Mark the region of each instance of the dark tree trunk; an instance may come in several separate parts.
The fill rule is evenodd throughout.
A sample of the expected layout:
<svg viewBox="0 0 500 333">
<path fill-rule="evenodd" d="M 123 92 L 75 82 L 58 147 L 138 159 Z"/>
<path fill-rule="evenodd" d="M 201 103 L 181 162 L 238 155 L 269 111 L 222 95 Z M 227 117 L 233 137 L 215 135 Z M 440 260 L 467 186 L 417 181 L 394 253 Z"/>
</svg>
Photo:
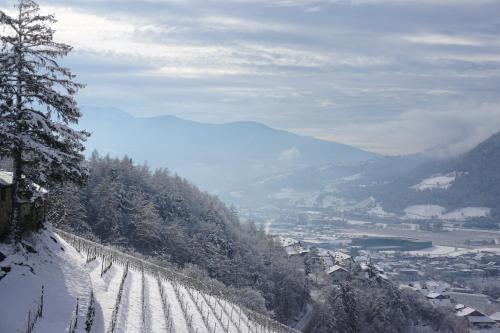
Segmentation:
<svg viewBox="0 0 500 333">
<path fill-rule="evenodd" d="M 12 215 L 11 222 L 13 227 L 14 237 L 14 241 L 17 243 L 21 242 L 22 238 L 22 225 L 20 196 L 21 188 L 20 183 L 22 180 L 22 150 L 18 148 L 13 151 L 13 177 L 12 182 L 13 186 L 12 193 Z M 16 83 L 16 94 L 15 92 L 18 122 L 16 123 L 17 131 L 22 133 L 22 129 L 20 120 L 22 119 L 22 105 L 23 101 L 22 94 L 22 64 L 24 59 L 22 51 L 23 43 L 22 34 L 18 33 L 17 44 L 15 48 L 15 51 L 18 63 L 16 67 L 17 76 Z M 21 5 L 19 8 L 19 20 L 21 20 Z M 19 22 L 18 28 L 21 32 L 22 29 Z"/>
<path fill-rule="evenodd" d="M 13 179 L 12 198 L 11 223 L 13 231 L 14 240 L 17 244 L 21 241 L 23 232 L 21 214 L 21 205 L 20 198 L 21 200 L 20 182 L 22 178 L 22 153 L 18 151 L 14 152 L 13 165 Z"/>
</svg>

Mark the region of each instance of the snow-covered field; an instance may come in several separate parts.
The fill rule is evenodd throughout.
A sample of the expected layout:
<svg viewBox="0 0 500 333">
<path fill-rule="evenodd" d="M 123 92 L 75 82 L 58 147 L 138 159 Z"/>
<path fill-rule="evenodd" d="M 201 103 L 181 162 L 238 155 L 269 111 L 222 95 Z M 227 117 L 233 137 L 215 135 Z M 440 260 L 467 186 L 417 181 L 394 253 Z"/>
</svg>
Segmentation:
<svg viewBox="0 0 500 333">
<path fill-rule="evenodd" d="M 411 219 L 415 220 L 424 219 L 438 219 L 452 221 L 465 221 L 469 219 L 474 218 L 486 217 L 490 215 L 491 209 L 486 207 L 466 207 L 447 212 L 445 208 L 441 206 L 437 205 L 413 205 L 415 206 L 410 206 L 405 209 L 405 215 L 402 219 Z"/>
<path fill-rule="evenodd" d="M 464 207 L 466 208 L 461 208 L 447 213 L 442 216 L 443 219 L 447 220 L 464 221 L 471 218 L 486 217 L 490 215 L 492 209 L 485 207 Z"/>
<path fill-rule="evenodd" d="M 446 212 L 445 208 L 438 205 L 416 205 L 405 208 L 405 219 L 423 219 L 438 218 Z"/>
<path fill-rule="evenodd" d="M 462 175 L 462 173 L 456 172 L 452 172 L 444 175 L 439 174 L 435 175 L 423 180 L 419 183 L 410 188 L 419 191 L 438 189 L 448 189 L 452 185 L 456 178 Z"/>
<path fill-rule="evenodd" d="M 273 332 L 294 333 L 291 329 L 225 300 L 208 294 L 197 288 L 193 287 L 193 281 L 188 279 L 183 282 L 176 273 L 120 253 L 98 245 L 92 247 L 93 243 L 76 240 L 75 246 L 77 250 L 49 228 L 25 241 L 27 245 L 16 252 L 11 245 L 0 244 L 0 252 L 6 257 L 0 263 L 0 332 L 27 332 L 28 313 L 39 305 L 43 285 L 43 314 L 35 321 L 33 333 L 68 332 L 77 312 L 76 332 L 84 332 L 89 312 L 90 295 L 93 290 L 95 314 L 91 332 L 96 333 L 113 332 L 142 333 L 146 332 L 157 333 L 165 332 L 172 333 L 243 333 L 256 332 L 269 333 Z M 79 307 L 76 313 L 77 299 Z M 109 269 L 105 269 L 110 261 Z"/>
<path fill-rule="evenodd" d="M 413 251 L 407 252 L 413 255 L 434 257 L 445 256 L 452 257 L 456 257 L 467 254 L 472 253 L 491 252 L 500 254 L 500 248 L 490 248 L 470 249 L 457 247 L 443 246 L 434 246 L 423 250 Z"/>
</svg>

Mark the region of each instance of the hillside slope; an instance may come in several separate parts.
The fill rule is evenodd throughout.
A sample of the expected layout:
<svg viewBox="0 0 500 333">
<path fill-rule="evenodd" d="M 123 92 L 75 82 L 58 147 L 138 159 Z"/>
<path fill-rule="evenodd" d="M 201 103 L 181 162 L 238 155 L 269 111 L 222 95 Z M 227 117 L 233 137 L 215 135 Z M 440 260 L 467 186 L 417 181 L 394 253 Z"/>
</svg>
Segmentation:
<svg viewBox="0 0 500 333">
<path fill-rule="evenodd" d="M 82 308 L 87 308 L 89 301 L 90 291 L 92 285 L 89 272 L 85 267 L 85 259 L 69 246 L 50 231 L 44 231 L 40 234 L 36 234 L 24 241 L 24 246 L 16 254 L 11 245 L 0 243 L 0 258 L 4 258 L 0 263 L 1 272 L 0 277 L 0 332 L 19 332 L 27 327 L 28 313 L 35 310 L 40 301 L 42 286 L 44 286 L 43 316 L 37 322 L 35 332 L 66 332 L 78 297 Z M 80 317 L 81 322 L 85 321 L 85 317 Z M 98 320 L 95 327 L 99 326 Z"/>
<path fill-rule="evenodd" d="M 0 302 L 0 332 L 16 332 L 26 327 L 28 312 L 37 306 L 43 285 L 43 313 L 41 317 L 31 316 L 31 320 L 35 319 L 33 332 L 68 332 L 71 326 L 75 328 L 74 332 L 85 332 L 86 325 L 91 325 L 91 332 L 138 332 L 214 333 L 223 332 L 239 333 L 256 332 L 293 332 L 293 330 L 230 302 L 221 296 L 221 290 L 209 290 L 200 282 L 136 258 L 60 231 L 54 233 L 49 228 L 29 239 L 30 244 L 16 254 L 7 244 L 1 244 L 0 250 L 5 256 L 1 264 L 3 274 L 0 283 L 0 299 L 16 300 L 11 302 Z M 89 316 L 89 305 L 92 301 L 94 314 Z"/>
<path fill-rule="evenodd" d="M 500 180 L 500 132 L 489 138 L 470 151 L 456 158 L 429 162 L 416 167 L 405 174 L 389 182 L 366 187 L 357 190 L 364 196 L 374 196 L 389 210 L 402 213 L 407 206 L 415 206 L 434 205 L 442 207 L 448 212 L 452 211 L 463 212 L 467 207 L 481 209 L 485 212 L 489 209 L 489 215 L 495 217 L 500 216 L 500 188 L 498 184 Z"/>
<path fill-rule="evenodd" d="M 81 126 L 93 133 L 87 144 L 87 151 L 97 150 L 102 153 L 109 153 L 113 156 L 121 157 L 126 154 L 141 163 L 145 161 L 155 167 L 167 167 L 184 177 L 189 179 L 207 191 L 222 191 L 240 184 L 244 184 L 253 179 L 282 172 L 288 170 L 293 170 L 297 167 L 336 162 L 348 163 L 368 160 L 377 155 L 349 146 L 302 136 L 288 132 L 274 129 L 256 122 L 239 122 L 223 124 L 211 124 L 188 121 L 172 116 L 163 116 L 148 118 L 135 118 L 122 111 L 93 108 L 85 108 Z"/>
<path fill-rule="evenodd" d="M 336 207 L 340 202 L 329 201 L 328 198 L 336 197 L 342 201 L 342 196 L 349 197 L 356 201 L 362 201 L 366 199 L 365 194 L 359 191 L 360 187 L 364 188 L 368 185 L 373 184 L 385 183 L 407 174 L 412 169 L 428 160 L 425 156 L 419 155 L 406 156 L 380 157 L 369 161 L 352 164 L 332 163 L 302 168 L 293 172 L 278 175 L 257 180 L 235 189 L 232 196 L 229 200 L 239 206 L 258 208 L 272 205 L 279 207 L 293 209 L 297 207 L 322 208 Z"/>
<path fill-rule="evenodd" d="M 186 268 L 194 264 L 209 277 L 240 290 L 248 287 L 254 295 L 252 299 L 260 299 L 262 312 L 271 311 L 276 319 L 286 323 L 299 313 L 309 297 L 301 259 L 288 260 L 284 251 L 271 237 L 251 224 L 241 223 L 235 211 L 228 208 L 217 198 L 201 191 L 185 180 L 171 175 L 164 170 L 150 171 L 146 166 L 136 166 L 128 159 L 113 159 L 94 155 L 89 162 L 91 174 L 87 185 L 79 190 L 72 187 L 52 188 L 48 220 L 66 230 L 95 239 L 104 244 L 118 246 L 129 251 L 152 257 L 159 262 L 172 263 Z M 281 288 L 284 283 L 290 288 Z M 250 299 L 245 295 L 241 299 Z M 253 309 L 258 309 L 246 304 Z"/>
</svg>

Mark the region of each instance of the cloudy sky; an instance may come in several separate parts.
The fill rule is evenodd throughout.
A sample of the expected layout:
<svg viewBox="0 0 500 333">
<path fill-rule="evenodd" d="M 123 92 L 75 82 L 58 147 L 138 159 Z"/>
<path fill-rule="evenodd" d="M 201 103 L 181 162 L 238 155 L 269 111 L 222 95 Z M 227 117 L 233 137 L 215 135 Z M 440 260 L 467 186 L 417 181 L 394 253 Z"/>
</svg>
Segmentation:
<svg viewBox="0 0 500 333">
<path fill-rule="evenodd" d="M 55 13 L 58 19 L 57 38 L 74 46 L 75 50 L 66 61 L 88 87 L 78 96 L 82 105 L 100 105 L 119 108 L 138 116 L 169 114 L 203 122 L 258 121 L 274 127 L 302 134 L 355 145 L 373 151 L 390 154 L 435 151 L 446 153 L 461 152 L 500 129 L 500 1 L 488 0 L 134 0 L 40 0 L 44 10 Z M 10 1 L 0 0 L 0 6 L 6 6 Z"/>
</svg>

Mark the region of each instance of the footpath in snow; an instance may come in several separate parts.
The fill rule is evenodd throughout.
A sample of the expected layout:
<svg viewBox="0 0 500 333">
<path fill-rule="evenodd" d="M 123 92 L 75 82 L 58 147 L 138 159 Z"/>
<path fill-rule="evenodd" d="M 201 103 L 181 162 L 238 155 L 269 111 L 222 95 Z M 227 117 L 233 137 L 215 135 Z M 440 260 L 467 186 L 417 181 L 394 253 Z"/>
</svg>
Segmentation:
<svg viewBox="0 0 500 333">
<path fill-rule="evenodd" d="M 43 285 L 43 310 L 42 315 L 36 322 L 34 332 L 67 332 L 78 298 L 80 308 L 88 307 L 92 283 L 83 257 L 73 248 L 49 230 L 45 230 L 23 241 L 23 246 L 16 252 L 12 245 L 6 244 L 0 244 L 0 251 L 6 258 L 0 262 L 0 268 L 3 273 L 0 277 L 0 332 L 26 332 L 29 312 L 35 313 L 37 308 L 40 304 L 42 287 Z M 85 319 L 81 315 L 77 320 L 83 323 Z"/>
</svg>

